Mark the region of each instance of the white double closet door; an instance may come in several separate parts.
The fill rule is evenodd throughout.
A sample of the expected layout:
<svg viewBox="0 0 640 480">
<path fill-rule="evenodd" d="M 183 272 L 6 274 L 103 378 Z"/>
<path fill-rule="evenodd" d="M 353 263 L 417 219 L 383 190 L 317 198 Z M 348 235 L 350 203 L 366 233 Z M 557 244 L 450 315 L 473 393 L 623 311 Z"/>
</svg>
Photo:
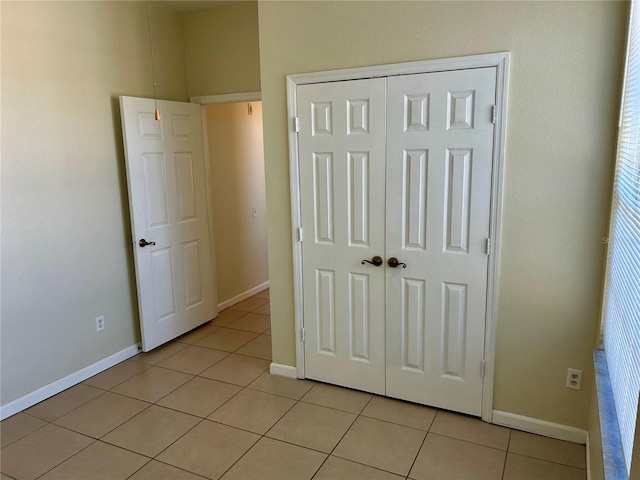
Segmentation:
<svg viewBox="0 0 640 480">
<path fill-rule="evenodd" d="M 479 416 L 482 404 L 483 372 L 493 140 L 492 112 L 496 93 L 495 67 L 297 86 L 299 121 L 299 166 L 301 199 L 305 352 L 305 377 Z M 377 256 L 384 260 L 380 266 L 367 262 Z M 394 268 L 388 264 L 392 257 L 400 263 Z"/>
</svg>

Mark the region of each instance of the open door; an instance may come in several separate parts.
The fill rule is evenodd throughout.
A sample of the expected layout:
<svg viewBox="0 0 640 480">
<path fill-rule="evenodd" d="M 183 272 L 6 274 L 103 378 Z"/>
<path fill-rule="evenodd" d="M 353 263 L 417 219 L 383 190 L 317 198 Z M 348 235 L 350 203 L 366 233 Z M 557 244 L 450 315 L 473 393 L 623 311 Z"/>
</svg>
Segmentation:
<svg viewBox="0 0 640 480">
<path fill-rule="evenodd" d="M 155 101 L 151 99 L 128 97 L 120 97 L 135 266 L 143 351 L 148 351 L 214 318 L 216 314 L 216 291 L 213 279 L 208 219 L 208 207 L 200 105 L 159 100 L 160 120 L 155 119 Z"/>
</svg>

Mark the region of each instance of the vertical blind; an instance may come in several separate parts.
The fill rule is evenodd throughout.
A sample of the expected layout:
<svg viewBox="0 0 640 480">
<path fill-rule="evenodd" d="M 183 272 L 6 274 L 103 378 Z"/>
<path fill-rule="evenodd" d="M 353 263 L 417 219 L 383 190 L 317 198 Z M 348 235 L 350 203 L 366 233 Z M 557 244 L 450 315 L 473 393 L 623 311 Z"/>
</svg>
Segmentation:
<svg viewBox="0 0 640 480">
<path fill-rule="evenodd" d="M 625 76 L 616 164 L 607 268 L 608 272 L 605 293 L 604 326 L 604 345 L 627 470 L 630 471 L 640 387 L 640 15 L 638 0 L 632 0 Z"/>
</svg>

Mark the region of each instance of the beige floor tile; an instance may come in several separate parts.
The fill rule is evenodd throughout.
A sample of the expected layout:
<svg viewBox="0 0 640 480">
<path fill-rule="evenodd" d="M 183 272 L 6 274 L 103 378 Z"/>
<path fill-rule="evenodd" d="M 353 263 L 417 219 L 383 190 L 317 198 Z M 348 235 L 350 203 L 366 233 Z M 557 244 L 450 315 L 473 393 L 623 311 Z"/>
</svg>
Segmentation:
<svg viewBox="0 0 640 480">
<path fill-rule="evenodd" d="M 261 306 L 253 310 L 252 313 L 271 316 L 270 315 L 270 302 L 266 304 Z"/>
<path fill-rule="evenodd" d="M 197 341 L 214 332 L 221 327 L 215 324 L 211 321 L 203 325 L 194 329 L 175 339 L 176 342 L 182 343 L 193 344 L 197 342 Z"/>
<path fill-rule="evenodd" d="M 147 369 L 149 365 L 138 361 L 126 360 L 84 381 L 83 383 L 92 386 L 103 389 L 108 390 L 129 379 Z"/>
<path fill-rule="evenodd" d="M 172 355 L 185 348 L 187 345 L 183 343 L 175 342 L 171 342 L 156 348 L 149 352 L 143 352 L 133 357 L 132 360 L 144 363 L 151 365 L 155 365 Z"/>
<path fill-rule="evenodd" d="M 3 473 L 0 473 L 0 480 L 14 480 L 13 478 L 8 476 Z"/>
<path fill-rule="evenodd" d="M 18 479 L 35 479 L 89 445 L 94 441 L 93 439 L 57 426 L 49 424 L 13 443 L 2 450 L 1 466 L 3 473 Z"/>
<path fill-rule="evenodd" d="M 196 377 L 174 391 L 159 401 L 157 404 L 163 406 L 201 417 L 205 417 L 211 413 L 226 402 L 240 391 L 241 387 L 204 378 Z"/>
<path fill-rule="evenodd" d="M 162 463 L 155 460 L 152 460 L 134 474 L 133 476 L 129 477 L 129 480 L 201 480 L 205 478 L 173 466 Z"/>
<path fill-rule="evenodd" d="M 260 307 L 270 302 L 268 301 L 270 300 L 253 297 L 251 297 L 232 306 L 228 309 L 239 311 L 247 312 L 251 312 Z"/>
<path fill-rule="evenodd" d="M 333 455 L 402 475 L 407 475 L 418 452 L 426 434 L 424 431 L 365 417 L 359 417 L 335 449 Z"/>
<path fill-rule="evenodd" d="M 220 312 L 219 312 L 218 316 L 211 322 L 216 326 L 225 326 L 241 317 L 247 313 L 242 311 L 226 309 Z"/>
<path fill-rule="evenodd" d="M 118 393 L 145 401 L 153 403 L 157 401 L 183 384 L 190 380 L 194 376 L 187 374 L 154 366 L 148 369 L 114 388 L 112 391 Z"/>
<path fill-rule="evenodd" d="M 407 402 L 379 396 L 374 396 L 362 413 L 362 415 L 423 430 L 429 430 L 437 411 L 428 407 Z"/>
<path fill-rule="evenodd" d="M 286 397 L 298 400 L 316 383 L 312 381 L 293 379 L 271 374 L 269 372 L 265 372 L 248 386 L 248 388 Z"/>
<path fill-rule="evenodd" d="M 586 480 L 586 471 L 580 469 L 520 455 L 508 452 L 503 479 L 504 480 Z"/>
<path fill-rule="evenodd" d="M 31 433 L 47 424 L 45 421 L 39 419 L 23 413 L 18 413 L 0 422 L 0 433 L 1 449 L 8 445 Z"/>
<path fill-rule="evenodd" d="M 221 329 L 205 337 L 197 342 L 196 345 L 198 346 L 230 352 L 235 351 L 250 341 L 258 336 L 258 334 L 252 332 L 248 332 L 226 328 L 221 328 Z"/>
<path fill-rule="evenodd" d="M 228 355 L 228 352 L 221 351 L 197 346 L 193 345 L 189 345 L 188 347 L 178 352 L 159 363 L 158 366 L 196 375 L 202 372 Z"/>
<path fill-rule="evenodd" d="M 43 476 L 41 480 L 113 480 L 126 479 L 150 460 L 135 453 L 103 443 L 98 441 L 64 462 Z"/>
<path fill-rule="evenodd" d="M 325 462 L 312 480 L 403 480 L 404 476 L 399 476 L 385 471 L 336 457 L 330 456 Z"/>
<path fill-rule="evenodd" d="M 271 336 L 271 329 L 266 330 L 268 331 L 263 332 L 264 335 L 268 335 Z"/>
<path fill-rule="evenodd" d="M 254 434 L 206 420 L 203 421 L 158 456 L 158 460 L 209 478 L 216 479 L 225 473 L 260 437 Z"/>
<path fill-rule="evenodd" d="M 223 480 L 306 480 L 311 479 L 326 457 L 325 454 L 267 438 L 263 438 L 224 475 Z"/>
<path fill-rule="evenodd" d="M 56 395 L 45 400 L 26 410 L 25 413 L 50 422 L 54 420 L 103 393 L 103 390 L 80 383 Z"/>
<path fill-rule="evenodd" d="M 56 424 L 94 438 L 100 438 L 119 426 L 139 413 L 151 404 L 143 401 L 109 392 L 105 393 L 60 418 L 55 421 Z"/>
<path fill-rule="evenodd" d="M 363 410 L 372 397 L 372 394 L 346 388 L 321 383 L 317 383 L 302 397 L 301 401 L 345 411 L 348 412 L 358 414 Z"/>
<path fill-rule="evenodd" d="M 357 415 L 307 403 L 297 403 L 287 414 L 270 429 L 267 435 L 269 437 L 327 453 L 331 452 L 347 431 L 357 417 Z"/>
<path fill-rule="evenodd" d="M 246 386 L 258 378 L 261 374 L 269 369 L 270 362 L 265 360 L 234 354 L 232 354 L 227 357 L 200 374 L 200 376 L 242 386 Z"/>
<path fill-rule="evenodd" d="M 270 298 L 270 291 L 271 290 L 267 289 L 253 296 L 255 298 L 261 299 L 265 299 L 269 300 Z"/>
<path fill-rule="evenodd" d="M 154 405 L 119 427 L 104 437 L 104 441 L 150 457 L 154 457 L 195 426 L 201 420 L 200 418 L 159 406 Z"/>
<path fill-rule="evenodd" d="M 262 359 L 268 360 L 272 360 L 272 345 L 270 336 L 258 335 L 256 338 L 237 350 L 236 353 Z"/>
<path fill-rule="evenodd" d="M 511 436 L 509 447 L 510 452 L 566 465 L 582 469 L 586 468 L 586 455 L 585 446 L 578 444 L 513 430 Z"/>
<path fill-rule="evenodd" d="M 503 450 L 506 450 L 509 442 L 510 429 L 486 423 L 479 419 L 449 412 L 439 411 L 431 427 L 430 432 L 455 438 Z"/>
<path fill-rule="evenodd" d="M 501 480 L 505 461 L 505 451 L 481 445 L 430 433 L 427 437 L 420 451 L 413 467 L 409 475 L 412 479 L 421 480 L 456 479 L 495 480 Z"/>
<path fill-rule="evenodd" d="M 270 320 L 270 316 L 252 313 L 248 313 L 237 320 L 227 325 L 226 327 L 241 330 L 262 333 L 269 329 L 271 325 Z"/>
<path fill-rule="evenodd" d="M 264 434 L 294 405 L 295 401 L 290 399 L 253 390 L 245 389 L 208 417 L 211 420 L 221 423 L 253 432 L 259 434 Z"/>
</svg>

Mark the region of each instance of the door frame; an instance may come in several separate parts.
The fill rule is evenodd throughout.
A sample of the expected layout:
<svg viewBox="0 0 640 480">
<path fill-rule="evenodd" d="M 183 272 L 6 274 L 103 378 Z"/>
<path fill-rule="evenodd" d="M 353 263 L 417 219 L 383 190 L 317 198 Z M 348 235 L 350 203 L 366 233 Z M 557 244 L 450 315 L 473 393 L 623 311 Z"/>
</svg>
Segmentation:
<svg viewBox="0 0 640 480">
<path fill-rule="evenodd" d="M 500 241 L 506 137 L 506 126 L 510 51 L 487 54 L 365 67 L 299 74 L 286 75 L 289 155 L 293 265 L 295 334 L 296 342 L 296 378 L 305 378 L 303 331 L 302 244 L 299 234 L 301 226 L 301 197 L 300 192 L 297 123 L 297 86 L 301 85 L 425 73 L 495 67 L 497 72 L 495 125 L 494 129 L 490 215 L 490 238 L 487 285 L 487 300 L 485 324 L 485 374 L 483 379 L 482 420 L 492 423 L 493 417 L 493 404 L 498 293 L 498 283 L 501 242 Z"/>
<path fill-rule="evenodd" d="M 206 185 L 208 205 L 208 214 L 211 255 L 212 261 L 211 260 L 212 277 L 216 286 L 218 285 L 217 272 L 217 267 L 215 253 L 214 224 L 213 203 L 214 195 L 213 188 L 211 184 L 211 161 L 209 151 L 207 113 L 206 109 L 206 105 L 245 102 L 262 101 L 261 91 L 252 91 L 229 94 L 216 94 L 200 96 L 190 96 L 189 103 L 200 104 L 201 121 L 203 132 L 203 142 L 205 165 Z M 222 309 L 218 301 L 217 287 L 214 293 L 215 313 L 214 319 L 217 317 Z M 269 281 L 265 287 L 269 288 Z"/>
</svg>

